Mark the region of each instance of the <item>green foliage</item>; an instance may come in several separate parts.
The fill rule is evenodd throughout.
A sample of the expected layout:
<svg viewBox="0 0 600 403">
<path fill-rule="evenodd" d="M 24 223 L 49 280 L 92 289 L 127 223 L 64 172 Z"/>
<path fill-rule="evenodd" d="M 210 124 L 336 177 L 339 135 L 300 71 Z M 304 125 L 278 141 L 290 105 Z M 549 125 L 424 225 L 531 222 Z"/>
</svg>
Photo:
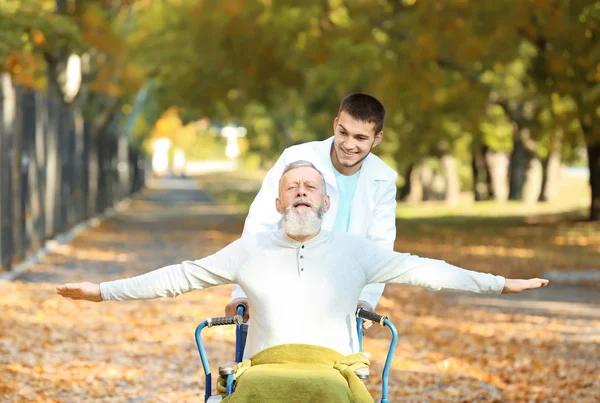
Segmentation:
<svg viewBox="0 0 600 403">
<path fill-rule="evenodd" d="M 224 138 L 216 133 L 207 130 L 205 131 L 198 131 L 195 142 L 192 146 L 185 150 L 186 158 L 188 161 L 215 160 L 226 159 L 225 149 L 226 147 L 226 142 Z"/>
<path fill-rule="evenodd" d="M 59 49 L 66 48 L 71 52 L 79 53 L 87 48 L 76 23 L 71 18 L 55 14 L 52 2 L 40 0 L 27 0 L 25 1 L 4 1 L 0 3 L 0 65 L 6 64 L 9 55 L 13 53 L 48 53 L 53 56 Z"/>
<path fill-rule="evenodd" d="M 235 122 L 247 128 L 250 154 L 271 162 L 286 145 L 328 137 L 341 98 L 354 90 L 368 92 L 382 100 L 388 109 L 384 143 L 375 151 L 400 171 L 423 158 L 450 150 L 460 163 L 461 174 L 467 182 L 471 143 L 482 143 L 494 150 L 510 152 L 516 129 L 527 129 L 542 159 L 556 146 L 559 135 L 565 156 L 592 138 L 587 126 L 596 124 L 599 92 L 599 51 L 597 36 L 599 20 L 598 0 L 540 2 L 536 0 L 397 1 L 309 0 L 303 2 L 258 0 L 205 1 L 181 0 L 136 5 L 136 18 L 129 44 L 136 58 L 159 84 L 159 108 L 177 105 L 218 122 Z"/>
<path fill-rule="evenodd" d="M 488 145 L 492 150 L 499 151 L 511 151 L 513 144 L 513 129 L 512 125 L 508 120 L 501 107 L 496 105 L 491 105 L 488 110 L 487 119 L 482 121 L 480 125 L 480 130 L 483 135 L 484 144 Z"/>
</svg>

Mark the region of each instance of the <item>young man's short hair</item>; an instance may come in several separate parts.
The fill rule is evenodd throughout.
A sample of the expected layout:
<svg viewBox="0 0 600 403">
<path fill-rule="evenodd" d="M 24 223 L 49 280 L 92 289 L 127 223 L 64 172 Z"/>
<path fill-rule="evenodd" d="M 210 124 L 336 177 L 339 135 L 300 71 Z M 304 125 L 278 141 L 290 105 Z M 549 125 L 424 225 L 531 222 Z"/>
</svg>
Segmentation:
<svg viewBox="0 0 600 403">
<path fill-rule="evenodd" d="M 374 97 L 364 93 L 354 93 L 345 97 L 341 102 L 338 114 L 338 116 L 344 111 L 354 118 L 362 122 L 374 123 L 374 132 L 377 134 L 382 131 L 385 117 L 385 109 L 382 103 Z"/>
</svg>

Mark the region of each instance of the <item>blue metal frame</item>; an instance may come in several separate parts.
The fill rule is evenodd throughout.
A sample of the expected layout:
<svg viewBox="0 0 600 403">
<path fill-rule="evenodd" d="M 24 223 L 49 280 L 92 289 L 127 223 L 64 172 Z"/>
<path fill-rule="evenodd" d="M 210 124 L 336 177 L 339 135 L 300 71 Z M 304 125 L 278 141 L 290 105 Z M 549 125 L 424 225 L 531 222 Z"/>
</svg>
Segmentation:
<svg viewBox="0 0 600 403">
<path fill-rule="evenodd" d="M 198 325 L 195 332 L 195 337 L 197 346 L 200 356 L 205 374 L 205 397 L 204 401 L 207 402 L 211 395 L 212 385 L 212 376 L 209 362 L 203 345 L 201 339 L 201 331 L 208 325 L 208 321 L 205 321 Z"/>
<path fill-rule="evenodd" d="M 386 359 L 382 376 L 382 396 L 381 403 L 388 403 L 388 385 L 389 375 L 391 368 L 392 362 L 396 348 L 398 339 L 398 334 L 397 330 L 395 326 L 389 319 L 385 318 L 384 321 L 384 326 L 387 326 L 389 328 L 392 335 L 392 338 Z"/>
<path fill-rule="evenodd" d="M 394 355 L 397 346 L 398 334 L 396 327 L 389 319 L 385 318 L 383 326 L 387 326 L 390 330 L 392 336 L 382 375 L 382 394 L 381 403 L 388 403 L 388 388 L 389 376 Z M 211 395 L 212 387 L 212 376 L 209 362 L 201 338 L 201 331 L 208 326 L 208 321 L 205 321 L 196 327 L 195 336 L 196 342 L 205 374 L 205 396 L 204 401 L 207 402 Z M 242 342 L 244 324 L 236 325 L 236 362 L 242 362 L 243 349 Z M 362 325 L 363 319 L 358 317 L 356 321 L 359 345 L 359 351 L 362 351 L 363 337 Z M 227 376 L 226 391 L 226 395 L 231 394 L 233 389 L 233 374 Z M 236 312 L 243 316 L 244 308 L 240 306 Z"/>
<path fill-rule="evenodd" d="M 357 331 L 358 337 L 359 348 L 359 352 L 361 352 L 364 350 L 362 349 L 363 343 L 363 331 L 362 326 L 363 322 L 363 318 L 357 317 L 356 320 Z"/>
<path fill-rule="evenodd" d="M 242 342 L 243 340 L 243 326 L 248 326 L 243 324 L 239 324 L 241 325 L 236 325 L 236 345 L 235 362 L 242 362 L 243 358 L 243 351 L 244 347 Z M 243 305 L 237 306 L 237 314 L 243 317 L 245 309 Z"/>
<path fill-rule="evenodd" d="M 229 374 L 228 376 L 227 374 L 226 385 L 226 396 L 231 395 L 229 394 L 233 393 L 233 388 L 234 374 Z"/>
</svg>

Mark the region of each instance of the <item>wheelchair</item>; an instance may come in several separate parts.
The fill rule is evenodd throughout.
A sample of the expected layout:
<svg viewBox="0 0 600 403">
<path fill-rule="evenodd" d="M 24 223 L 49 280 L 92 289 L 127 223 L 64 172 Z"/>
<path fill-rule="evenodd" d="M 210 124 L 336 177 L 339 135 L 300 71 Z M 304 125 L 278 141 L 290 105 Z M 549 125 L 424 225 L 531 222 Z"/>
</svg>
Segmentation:
<svg viewBox="0 0 600 403">
<path fill-rule="evenodd" d="M 226 317 L 209 318 L 198 325 L 195 331 L 195 338 L 200 357 L 205 375 L 205 386 L 204 403 L 215 403 L 220 402 L 224 397 L 220 394 L 212 395 L 212 375 L 209 361 L 201 339 L 201 333 L 203 329 L 216 326 L 232 325 L 236 325 L 236 338 L 235 361 L 219 367 L 219 375 L 226 379 L 226 396 L 233 392 L 234 365 L 243 360 L 243 353 L 248 329 L 248 325 L 243 324 L 243 316 L 245 307 L 242 305 L 237 306 L 237 315 Z M 356 321 L 359 345 L 359 351 L 362 351 L 363 338 L 362 323 L 364 318 L 384 327 L 388 327 L 391 333 L 391 339 L 385 363 L 382 374 L 381 398 L 380 403 L 388 403 L 388 382 L 391 366 L 397 343 L 398 337 L 397 329 L 394 325 L 387 317 L 359 308 L 356 312 L 357 321 Z M 356 370 L 355 374 L 364 381 L 369 378 L 368 368 L 367 371 Z"/>
</svg>

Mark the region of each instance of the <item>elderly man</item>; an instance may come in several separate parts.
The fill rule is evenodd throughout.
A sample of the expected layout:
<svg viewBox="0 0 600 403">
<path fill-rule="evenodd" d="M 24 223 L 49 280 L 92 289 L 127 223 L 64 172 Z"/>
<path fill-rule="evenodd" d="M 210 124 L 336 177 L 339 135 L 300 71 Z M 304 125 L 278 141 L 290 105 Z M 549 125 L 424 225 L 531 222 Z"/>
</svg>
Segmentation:
<svg viewBox="0 0 600 403">
<path fill-rule="evenodd" d="M 275 201 L 276 210 L 282 215 L 283 229 L 242 237 L 211 256 L 162 268 L 137 277 L 98 284 L 87 283 L 67 284 L 57 287 L 57 292 L 64 297 L 94 301 L 144 299 L 171 297 L 194 290 L 223 284 L 238 283 L 246 290 L 253 311 L 244 357 L 263 362 L 265 353 L 275 348 L 280 355 L 282 346 L 298 345 L 299 361 L 317 349 L 314 357 L 322 357 L 328 350 L 343 355 L 357 353 L 358 347 L 354 314 L 359 296 L 364 286 L 373 283 L 400 283 L 420 286 L 436 290 L 453 290 L 478 293 L 516 293 L 546 285 L 549 281 L 542 279 L 516 280 L 462 269 L 438 260 L 428 259 L 387 250 L 370 241 L 347 233 L 321 231 L 321 221 L 331 205 L 323 176 L 310 162 L 298 161 L 286 166 L 279 184 L 279 196 Z M 285 401 L 303 401 L 300 391 L 297 400 L 291 398 Z M 359 398 L 353 400 L 326 400 L 331 401 L 367 401 Z M 308 389 L 314 380 L 306 383 Z"/>
</svg>

